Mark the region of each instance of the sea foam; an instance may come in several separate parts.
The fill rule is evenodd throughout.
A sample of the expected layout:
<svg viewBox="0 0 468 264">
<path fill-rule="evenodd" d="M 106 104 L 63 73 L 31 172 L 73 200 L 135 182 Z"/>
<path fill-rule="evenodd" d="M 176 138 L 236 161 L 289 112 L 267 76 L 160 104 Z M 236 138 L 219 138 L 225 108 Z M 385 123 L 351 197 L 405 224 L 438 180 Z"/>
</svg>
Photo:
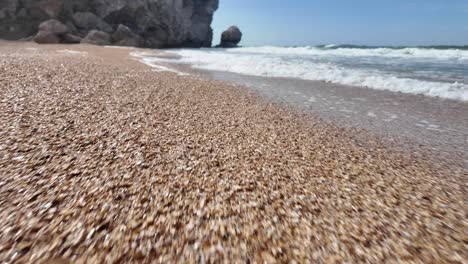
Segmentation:
<svg viewBox="0 0 468 264">
<path fill-rule="evenodd" d="M 141 62 L 153 68 L 153 71 L 158 72 L 171 72 L 176 74 L 180 76 L 185 76 L 190 74 L 162 65 L 157 62 L 161 62 L 161 59 L 154 56 L 154 54 L 146 52 L 131 52 L 130 55 L 131 56 L 137 59 Z"/>
<path fill-rule="evenodd" d="M 242 53 L 253 53 L 285 55 L 331 56 L 360 57 L 378 57 L 397 58 L 420 59 L 445 60 L 457 60 L 468 61 L 468 50 L 456 49 L 415 48 L 411 47 L 403 48 L 390 48 L 386 47 L 378 48 L 336 48 L 340 46 L 334 44 L 330 44 L 322 48 L 312 46 L 302 47 L 277 47 L 273 46 L 257 47 L 252 47 L 242 48 Z M 226 50 L 229 52 L 238 52 L 235 50 Z"/>
<path fill-rule="evenodd" d="M 346 48 L 322 49 L 315 47 L 284 48 L 280 47 L 253 47 L 255 48 L 223 49 L 208 49 L 194 50 L 188 49 L 170 50 L 182 58 L 178 60 L 163 58 L 155 59 L 155 61 L 184 63 L 200 69 L 223 71 L 255 76 L 296 78 L 307 80 L 313 80 L 345 85 L 358 86 L 390 91 L 416 94 L 464 101 L 468 101 L 468 81 L 464 75 L 468 70 L 468 50 L 445 50 L 412 48 L 396 49 L 387 48 L 365 49 Z M 438 68 L 419 70 L 411 69 L 420 65 L 436 65 L 433 67 L 451 67 L 456 64 L 458 68 L 446 73 Z M 433 76 L 443 76 L 447 75 L 456 79 L 438 79 Z M 412 70 L 404 70 L 406 66 Z"/>
</svg>

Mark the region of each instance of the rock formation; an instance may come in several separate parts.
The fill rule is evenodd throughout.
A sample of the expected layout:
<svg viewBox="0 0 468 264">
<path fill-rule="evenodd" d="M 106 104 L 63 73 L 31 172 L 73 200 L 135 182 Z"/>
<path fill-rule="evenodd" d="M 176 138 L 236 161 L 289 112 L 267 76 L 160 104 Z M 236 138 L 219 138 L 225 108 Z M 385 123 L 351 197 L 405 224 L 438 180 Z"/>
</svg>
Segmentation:
<svg viewBox="0 0 468 264">
<path fill-rule="evenodd" d="M 221 38 L 221 43 L 217 46 L 219 47 L 228 48 L 237 47 L 238 43 L 240 42 L 242 38 L 242 34 L 240 30 L 237 26 L 232 26 L 223 32 Z"/>
<path fill-rule="evenodd" d="M 119 46 L 134 46 L 138 47 L 144 43 L 144 40 L 137 34 L 131 31 L 131 29 L 124 25 L 120 24 L 117 29 L 112 35 L 112 39 L 113 43 Z"/>
<path fill-rule="evenodd" d="M 97 45 L 110 45 L 111 43 L 111 36 L 107 33 L 103 31 L 95 30 L 91 30 L 87 35 L 86 37 L 82 39 L 81 43 L 85 43 Z"/>
<path fill-rule="evenodd" d="M 214 12 L 218 9 L 218 0 L 0 0 L 0 38 L 12 40 L 25 39 L 34 35 L 34 40 L 40 43 L 75 43 L 79 42 L 94 43 L 107 43 L 116 45 L 148 47 L 153 48 L 178 47 L 211 47 L 212 37 L 211 24 Z"/>
<path fill-rule="evenodd" d="M 52 19 L 44 22 L 39 25 L 39 30 L 37 34 L 33 38 L 35 42 L 40 43 L 60 43 L 61 39 L 61 36 L 65 35 L 69 31 L 68 27 L 59 21 L 54 19 Z"/>
</svg>

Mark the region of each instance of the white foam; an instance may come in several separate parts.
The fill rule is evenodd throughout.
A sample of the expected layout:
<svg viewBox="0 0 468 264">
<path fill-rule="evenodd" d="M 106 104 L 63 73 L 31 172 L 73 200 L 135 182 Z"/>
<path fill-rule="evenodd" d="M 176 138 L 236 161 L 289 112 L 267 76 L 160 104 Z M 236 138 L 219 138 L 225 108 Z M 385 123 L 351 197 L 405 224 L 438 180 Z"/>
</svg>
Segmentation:
<svg viewBox="0 0 468 264">
<path fill-rule="evenodd" d="M 435 82 L 399 77 L 376 70 L 369 70 L 350 68 L 345 68 L 332 63 L 322 62 L 316 62 L 304 59 L 289 60 L 285 60 L 280 56 L 273 56 L 269 54 L 258 54 L 254 55 L 249 52 L 245 53 L 243 52 L 252 48 L 243 48 L 241 53 L 234 49 L 229 51 L 208 49 L 204 50 L 193 50 L 185 49 L 172 51 L 182 57 L 179 62 L 185 63 L 201 69 L 223 71 L 255 76 L 296 78 L 301 79 L 323 81 L 338 84 L 367 87 L 376 89 L 415 94 L 421 94 L 429 96 L 468 101 L 468 84 L 458 83 Z M 151 58 L 155 61 L 174 62 L 172 59 L 158 58 Z M 272 50 L 277 49 L 286 50 L 289 48 L 272 48 Z M 301 48 L 291 48 L 292 50 Z M 258 50 L 256 47 L 252 50 Z"/>
<path fill-rule="evenodd" d="M 338 46 L 337 44 L 329 44 L 324 47 L 326 48 L 334 48 Z"/>
<path fill-rule="evenodd" d="M 103 47 L 107 48 L 120 49 L 133 49 L 133 47 L 121 46 L 111 46 L 107 45 Z"/>
<path fill-rule="evenodd" d="M 264 54 L 315 56 L 333 56 L 356 57 L 377 57 L 423 59 L 454 60 L 468 60 L 468 50 L 452 49 L 440 50 L 442 49 L 416 48 L 400 48 L 402 49 L 384 48 L 363 49 L 355 48 L 348 48 L 326 49 L 314 47 L 283 47 L 266 46 L 262 47 L 248 47 L 236 49 L 227 49 L 227 52 L 234 52 Z M 337 45 L 327 45 L 326 48 L 330 48 Z"/>
<path fill-rule="evenodd" d="M 60 50 L 57 52 L 62 53 L 77 55 L 85 55 L 88 53 L 86 52 L 78 51 L 74 50 L 64 49 L 65 50 Z"/>
<path fill-rule="evenodd" d="M 158 72 L 170 72 L 175 73 L 180 76 L 190 75 L 189 74 L 169 67 L 157 63 L 161 61 L 161 59 L 152 56 L 156 55 L 155 54 L 147 52 L 133 52 L 129 54 L 136 58 L 141 62 L 153 68 L 153 71 Z"/>
</svg>

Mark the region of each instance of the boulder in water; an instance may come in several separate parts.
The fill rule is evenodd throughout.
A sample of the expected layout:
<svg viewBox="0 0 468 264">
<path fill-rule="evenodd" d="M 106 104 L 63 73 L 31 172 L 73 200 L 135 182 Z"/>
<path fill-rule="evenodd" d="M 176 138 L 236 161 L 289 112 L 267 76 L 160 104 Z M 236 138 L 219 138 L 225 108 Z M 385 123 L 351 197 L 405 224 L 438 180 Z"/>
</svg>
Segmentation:
<svg viewBox="0 0 468 264">
<path fill-rule="evenodd" d="M 232 26 L 222 33 L 220 47 L 227 48 L 237 47 L 242 38 L 242 33 L 238 27 L 236 26 Z"/>
</svg>

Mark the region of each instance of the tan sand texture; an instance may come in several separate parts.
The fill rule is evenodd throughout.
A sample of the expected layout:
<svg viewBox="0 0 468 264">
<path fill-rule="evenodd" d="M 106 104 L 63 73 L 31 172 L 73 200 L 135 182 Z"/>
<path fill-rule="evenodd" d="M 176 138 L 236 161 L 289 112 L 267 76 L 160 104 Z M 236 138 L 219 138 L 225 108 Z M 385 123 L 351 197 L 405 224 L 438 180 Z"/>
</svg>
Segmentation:
<svg viewBox="0 0 468 264">
<path fill-rule="evenodd" d="M 39 46 L 30 44 L 0 43 L 0 263 L 71 262 L 75 263 L 196 262 L 272 263 L 349 262 L 443 262 L 464 263 L 468 257 L 467 245 L 466 170 L 439 169 L 429 161 L 394 151 L 369 135 L 366 142 L 357 139 L 357 130 L 343 129 L 274 104 L 227 84 L 168 73 L 155 72 L 128 57 L 129 50 L 84 46 Z"/>
</svg>

